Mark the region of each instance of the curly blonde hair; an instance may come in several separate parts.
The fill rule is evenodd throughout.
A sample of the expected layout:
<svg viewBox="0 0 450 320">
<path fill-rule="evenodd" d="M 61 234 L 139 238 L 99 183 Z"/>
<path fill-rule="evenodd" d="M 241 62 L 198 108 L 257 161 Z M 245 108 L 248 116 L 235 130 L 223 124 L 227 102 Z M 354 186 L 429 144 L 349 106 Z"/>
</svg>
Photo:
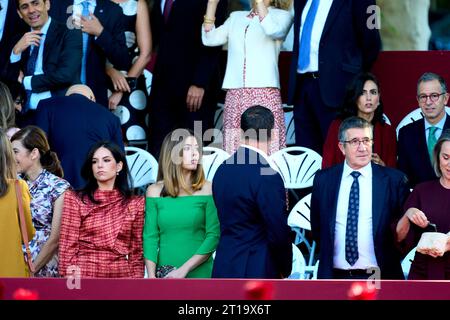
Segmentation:
<svg viewBox="0 0 450 320">
<path fill-rule="evenodd" d="M 291 6 L 292 2 L 292 0 L 271 0 L 270 4 L 274 7 L 277 8 L 285 10 L 289 10 Z"/>
</svg>

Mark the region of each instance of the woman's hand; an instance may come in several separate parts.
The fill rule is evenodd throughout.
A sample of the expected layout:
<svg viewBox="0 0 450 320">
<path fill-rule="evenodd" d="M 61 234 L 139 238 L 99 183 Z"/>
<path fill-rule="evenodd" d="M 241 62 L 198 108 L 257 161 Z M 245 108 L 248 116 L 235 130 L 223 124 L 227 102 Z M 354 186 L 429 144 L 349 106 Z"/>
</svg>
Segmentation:
<svg viewBox="0 0 450 320">
<path fill-rule="evenodd" d="M 416 208 L 409 208 L 406 212 L 405 214 L 407 217 L 409 221 L 422 228 L 424 228 L 428 226 L 429 222 L 425 214 L 420 210 Z"/>
<path fill-rule="evenodd" d="M 168 273 L 164 278 L 177 278 L 175 279 L 185 278 L 188 272 L 183 266 L 182 267 L 175 269 Z"/>
<path fill-rule="evenodd" d="M 114 90 L 115 91 L 129 92 L 131 91 L 125 76 L 119 71 L 114 68 L 107 68 L 106 72 L 111 79 L 113 84 Z"/>
<path fill-rule="evenodd" d="M 372 156 L 372 161 L 376 164 L 383 166 L 385 166 L 385 164 L 378 154 L 377 153 L 373 153 Z"/>
<path fill-rule="evenodd" d="M 117 107 L 119 104 L 123 96 L 123 92 L 119 91 L 117 91 L 113 93 L 112 94 L 109 98 L 109 104 L 108 102 L 109 109 L 113 111 L 117 109 Z"/>
</svg>

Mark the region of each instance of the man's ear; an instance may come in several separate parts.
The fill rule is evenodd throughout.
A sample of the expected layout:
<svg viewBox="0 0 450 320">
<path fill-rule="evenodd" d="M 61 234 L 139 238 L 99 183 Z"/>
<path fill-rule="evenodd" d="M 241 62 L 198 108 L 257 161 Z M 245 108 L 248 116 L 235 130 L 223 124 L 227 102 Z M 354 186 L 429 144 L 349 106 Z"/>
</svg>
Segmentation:
<svg viewBox="0 0 450 320">
<path fill-rule="evenodd" d="M 338 142 L 338 146 L 340 150 L 344 156 L 345 158 L 345 150 L 344 143 L 340 142 Z"/>
</svg>

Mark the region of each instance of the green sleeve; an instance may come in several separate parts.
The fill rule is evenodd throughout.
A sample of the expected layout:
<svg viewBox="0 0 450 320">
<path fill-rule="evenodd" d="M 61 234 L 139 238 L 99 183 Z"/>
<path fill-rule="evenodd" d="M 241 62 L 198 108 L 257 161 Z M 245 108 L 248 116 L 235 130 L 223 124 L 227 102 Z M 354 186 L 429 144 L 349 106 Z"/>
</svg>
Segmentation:
<svg viewBox="0 0 450 320">
<path fill-rule="evenodd" d="M 217 210 L 212 197 L 209 198 L 206 204 L 205 213 L 205 238 L 201 245 L 195 253 L 201 255 L 208 254 L 214 252 L 217 246 L 219 240 L 220 232 L 219 220 L 218 219 Z"/>
<path fill-rule="evenodd" d="M 145 259 L 158 263 L 159 234 L 159 230 L 157 222 L 157 214 L 156 199 L 147 197 L 146 199 L 145 214 L 145 221 L 143 231 L 143 250 Z"/>
</svg>

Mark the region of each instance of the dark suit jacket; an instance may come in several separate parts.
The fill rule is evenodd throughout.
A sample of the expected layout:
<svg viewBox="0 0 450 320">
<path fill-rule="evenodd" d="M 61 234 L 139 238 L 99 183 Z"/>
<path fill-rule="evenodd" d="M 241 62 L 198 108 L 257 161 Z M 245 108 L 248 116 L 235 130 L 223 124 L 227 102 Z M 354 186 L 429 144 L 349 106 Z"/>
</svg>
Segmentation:
<svg viewBox="0 0 450 320">
<path fill-rule="evenodd" d="M 286 196 L 284 185 L 280 175 L 270 168 L 265 159 L 253 150 L 241 147 L 233 156 L 221 165 L 215 174 L 213 181 L 213 195 L 218 212 L 221 234 L 215 257 L 212 277 L 219 278 L 276 278 L 287 277 L 290 273 L 292 262 L 292 242 L 290 236 L 290 229 L 287 225 Z"/>
<path fill-rule="evenodd" d="M 53 97 L 39 102 L 36 114 L 36 125 L 43 129 L 47 134 L 51 150 L 56 152 L 62 164 L 64 170 L 65 178 L 75 188 L 84 187 L 85 182 L 81 175 L 81 168 L 92 145 L 99 141 L 105 140 L 114 142 L 124 150 L 121 129 L 120 120 L 108 110 L 101 105 L 93 102 L 81 95 L 75 94 L 74 95 L 61 97 Z"/>
<path fill-rule="evenodd" d="M 125 30 L 122 17 L 122 9 L 116 4 L 109 0 L 97 0 L 97 4 L 94 13 L 104 28 L 103 32 L 95 40 L 95 36 L 89 36 L 89 42 L 86 61 L 86 84 L 93 90 L 97 102 L 105 106 L 108 106 L 107 89 L 111 79 L 105 74 L 106 58 L 110 61 L 116 69 L 128 71 L 131 65 L 131 58 L 128 51 L 125 40 Z M 60 0 L 53 1 L 49 12 L 52 17 L 72 27 L 71 21 L 73 0 Z"/>
<path fill-rule="evenodd" d="M 401 257 L 395 246 L 395 229 L 396 223 L 403 213 L 402 206 L 409 193 L 406 178 L 399 170 L 380 166 L 372 163 L 372 212 L 374 249 L 382 279 L 404 279 L 400 263 Z M 333 262 L 337 203 L 343 168 L 343 163 L 317 172 L 314 179 L 311 202 L 311 225 L 313 238 L 318 243 L 319 253 L 319 263 L 318 278 L 328 279 L 333 278 Z"/>
<path fill-rule="evenodd" d="M 63 24 L 58 22 L 52 18 L 45 40 L 43 58 L 43 68 L 44 74 L 32 76 L 31 83 L 33 92 L 37 93 L 47 91 L 51 91 L 53 96 L 64 95 L 66 91 L 71 85 L 79 83 L 82 51 L 81 32 L 75 29 L 70 30 Z M 9 66 L 14 72 L 15 79 L 17 79 L 20 70 L 25 71 L 30 54 L 30 47 L 22 53 L 21 60 Z M 15 39 L 19 41 L 20 37 Z"/>
<path fill-rule="evenodd" d="M 437 177 L 434 171 L 429 157 L 425 133 L 425 120 L 421 119 L 405 126 L 400 129 L 398 139 L 398 160 L 397 167 L 406 174 L 409 180 L 411 189 L 419 183 L 436 179 Z M 444 125 L 444 130 L 450 128 L 450 116 L 448 116 Z"/>
<path fill-rule="evenodd" d="M 217 90 L 221 84 L 219 69 L 219 62 L 221 47 L 207 47 L 202 44 L 201 35 L 201 28 L 206 10 L 207 0 L 176 0 L 173 5 L 166 25 L 161 10 L 161 1 L 154 1 L 151 13 L 151 25 L 154 50 L 157 54 L 152 87 L 165 91 L 167 95 L 175 95 L 183 97 L 184 101 L 189 87 L 193 85 L 204 88 L 207 94 L 209 89 Z M 227 0 L 219 1 L 216 13 L 216 25 L 221 25 L 225 20 Z"/>
<path fill-rule="evenodd" d="M 0 43 L 0 80 L 5 82 L 6 81 L 17 81 L 17 76 L 15 79 L 13 74 L 8 73 L 8 66 L 10 58 L 11 52 L 15 44 L 14 40 L 15 40 L 17 36 L 21 37 L 24 33 L 29 31 L 30 29 L 23 21 L 18 15 L 15 2 L 17 0 L 9 0 L 7 8 L 3 8 L 2 10 L 7 10 L 3 33 Z"/>
<path fill-rule="evenodd" d="M 381 47 L 381 40 L 377 29 L 370 30 L 367 26 L 367 21 L 371 15 L 366 13 L 368 7 L 375 4 L 375 0 L 334 0 L 329 12 L 320 41 L 319 48 L 319 82 L 323 102 L 328 106 L 336 108 L 340 106 L 343 100 L 346 86 L 355 75 L 362 70 L 369 71 L 377 57 Z M 292 104 L 294 103 L 296 84 L 297 66 L 299 51 L 299 36 L 302 13 L 307 0 L 294 0 L 295 17 L 294 22 L 294 46 L 290 71 L 289 94 L 288 100 Z"/>
</svg>

